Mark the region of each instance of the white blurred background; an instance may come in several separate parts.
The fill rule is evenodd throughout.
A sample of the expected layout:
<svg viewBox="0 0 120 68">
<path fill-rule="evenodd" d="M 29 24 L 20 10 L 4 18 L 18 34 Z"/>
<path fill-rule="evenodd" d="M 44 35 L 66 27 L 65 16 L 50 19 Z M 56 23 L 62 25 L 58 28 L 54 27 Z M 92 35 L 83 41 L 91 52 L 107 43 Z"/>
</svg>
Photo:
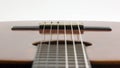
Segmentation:
<svg viewBox="0 0 120 68">
<path fill-rule="evenodd" d="M 11 21 L 28 20 L 83 20 L 105 21 L 112 21 L 119 22 L 120 20 L 120 0 L 0 0 L 0 21 Z"/>
</svg>

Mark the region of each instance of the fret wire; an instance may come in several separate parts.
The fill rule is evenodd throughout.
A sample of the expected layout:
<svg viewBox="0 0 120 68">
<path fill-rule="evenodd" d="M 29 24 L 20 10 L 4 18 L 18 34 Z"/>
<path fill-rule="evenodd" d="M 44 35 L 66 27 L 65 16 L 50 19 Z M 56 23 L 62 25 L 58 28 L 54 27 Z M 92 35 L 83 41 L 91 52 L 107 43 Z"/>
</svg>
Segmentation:
<svg viewBox="0 0 120 68">
<path fill-rule="evenodd" d="M 51 35 L 52 27 L 52 23 L 51 21 L 50 32 L 50 37 L 48 45 L 47 54 L 46 64 L 46 68 L 48 68 L 48 64 L 49 58 L 50 47 L 51 43 L 50 42 L 52 39 L 52 33 Z"/>
<path fill-rule="evenodd" d="M 82 34 L 80 30 L 82 29 L 80 28 L 78 23 L 77 22 L 78 26 L 79 35 L 79 39 L 80 39 L 83 52 L 85 63 L 85 67 L 87 68 L 91 68 L 90 64 L 87 59 L 88 59 L 86 52 L 86 51 L 85 47 L 83 43 Z"/>
<path fill-rule="evenodd" d="M 73 32 L 72 21 L 71 23 L 71 28 L 72 36 L 73 44 L 74 54 L 75 64 L 76 68 L 79 68 L 77 56 L 76 49 L 75 41 L 74 40 Z"/>
<path fill-rule="evenodd" d="M 57 22 L 57 41 L 56 54 L 56 68 L 58 68 L 58 63 L 59 57 L 58 59 L 59 51 L 59 45 L 58 47 L 59 43 L 59 40 L 58 42 L 59 38 L 59 22 Z"/>
<path fill-rule="evenodd" d="M 64 33 L 65 45 L 65 60 L 66 68 L 69 68 L 68 61 L 68 55 L 67 48 L 66 35 L 66 27 L 64 22 Z"/>
<path fill-rule="evenodd" d="M 41 54 L 38 53 L 40 53 L 42 45 L 42 40 L 41 43 L 38 45 L 37 46 L 36 58 L 34 59 L 37 59 L 37 56 Z M 34 66 L 36 61 L 38 60 L 34 60 L 32 68 L 36 68 Z M 45 27 L 45 24 L 42 31 L 43 36 L 44 35 L 45 37 L 44 33 Z M 46 38 L 42 39 L 45 40 L 45 39 Z M 36 67 L 38 68 L 38 66 Z"/>
</svg>

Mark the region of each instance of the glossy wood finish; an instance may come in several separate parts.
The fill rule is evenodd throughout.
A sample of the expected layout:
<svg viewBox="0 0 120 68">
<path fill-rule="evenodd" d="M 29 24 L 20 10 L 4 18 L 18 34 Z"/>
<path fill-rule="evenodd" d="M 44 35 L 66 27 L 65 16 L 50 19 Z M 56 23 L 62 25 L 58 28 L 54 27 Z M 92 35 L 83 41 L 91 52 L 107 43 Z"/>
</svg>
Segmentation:
<svg viewBox="0 0 120 68">
<path fill-rule="evenodd" d="M 16 26 L 16 25 L 20 26 L 25 25 L 32 26 L 30 25 L 36 26 L 38 25 L 40 21 L 14 21 L 9 22 L 1 22 L 0 25 L 0 29 L 1 33 L 0 38 L 1 43 L 0 44 L 0 51 L 1 49 L 0 54 L 1 54 L 0 59 L 3 60 L 28 60 L 32 61 L 34 57 L 36 49 L 36 47 L 33 47 L 32 43 L 36 41 L 42 40 L 40 39 L 42 38 L 39 34 L 39 32 L 34 31 L 36 32 L 31 31 L 27 32 L 24 31 L 20 32 L 14 32 L 10 30 L 12 26 Z M 85 32 L 83 36 L 85 42 L 86 41 L 91 42 L 93 46 L 89 47 L 87 47 L 87 52 L 89 57 L 91 61 L 120 61 L 120 55 L 118 53 L 120 48 L 119 44 L 120 44 L 119 42 L 120 38 L 118 37 L 120 34 L 119 27 L 120 29 L 120 24 L 117 22 L 111 22 L 95 21 L 80 21 L 83 22 L 85 26 L 110 26 L 112 28 L 112 32 L 104 33 L 106 32 L 99 33 L 101 32 Z"/>
</svg>

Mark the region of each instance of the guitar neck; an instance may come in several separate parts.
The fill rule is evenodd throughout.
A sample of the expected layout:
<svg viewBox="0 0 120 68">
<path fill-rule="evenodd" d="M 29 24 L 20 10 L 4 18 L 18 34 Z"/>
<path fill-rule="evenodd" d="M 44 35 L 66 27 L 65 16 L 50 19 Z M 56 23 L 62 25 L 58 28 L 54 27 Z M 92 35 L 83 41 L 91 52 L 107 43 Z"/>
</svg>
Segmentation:
<svg viewBox="0 0 120 68">
<path fill-rule="evenodd" d="M 56 30 L 55 34 L 56 33 L 58 35 L 60 34 L 60 29 L 62 29 L 64 36 L 64 44 L 60 45 L 58 42 L 59 42 L 58 36 L 57 37 L 57 43 L 53 45 L 50 41 L 52 40 L 52 38 L 50 39 L 48 44 L 47 45 L 39 44 L 38 47 L 37 54 L 35 60 L 33 64 L 33 68 L 90 68 L 90 65 L 89 67 L 88 63 L 84 47 L 84 45 L 80 45 L 79 43 L 79 45 L 75 44 L 75 41 L 73 36 L 75 35 L 73 34 L 77 34 L 74 32 L 76 28 L 79 34 L 81 33 L 80 30 L 81 29 L 79 25 L 71 25 L 73 24 L 69 25 L 60 25 L 59 22 L 57 26 L 52 25 L 52 21 L 51 24 L 51 26 L 46 26 L 48 27 L 44 26 L 42 28 L 43 29 L 42 33 L 45 34 L 46 27 L 49 30 L 48 33 L 50 36 L 51 38 L 52 36 L 53 31 L 52 33 L 53 29 L 54 30 L 53 28 L 57 29 Z M 69 30 L 71 34 L 72 40 L 73 43 L 68 45 L 66 39 L 66 35 L 68 30 Z M 40 27 L 41 28 L 42 24 Z"/>
<path fill-rule="evenodd" d="M 71 43 L 67 44 L 67 47 L 65 43 L 47 44 L 41 44 L 43 45 L 39 44 L 37 46 L 37 50 L 35 59 L 33 63 L 33 67 L 31 68 L 87 68 L 86 65 L 85 58 L 89 64 L 88 58 L 87 60 L 84 55 L 84 53 L 82 47 L 80 43 L 75 43 L 75 49 L 74 51 L 74 46 L 72 43 L 71 45 L 72 41 Z M 90 68 L 91 67 L 88 63 L 88 67 Z"/>
</svg>

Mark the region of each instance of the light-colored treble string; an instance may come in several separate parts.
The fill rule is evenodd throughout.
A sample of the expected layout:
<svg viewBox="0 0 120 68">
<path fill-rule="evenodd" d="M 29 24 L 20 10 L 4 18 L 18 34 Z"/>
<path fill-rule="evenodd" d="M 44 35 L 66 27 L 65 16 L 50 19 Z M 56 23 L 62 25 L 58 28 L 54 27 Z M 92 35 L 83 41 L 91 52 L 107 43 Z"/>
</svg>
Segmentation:
<svg viewBox="0 0 120 68">
<path fill-rule="evenodd" d="M 47 54 L 46 64 L 46 68 L 48 68 L 49 55 L 51 42 L 52 36 L 52 32 L 51 34 L 52 28 L 52 23 L 51 21 L 50 32 L 50 37 L 48 45 Z"/>
<path fill-rule="evenodd" d="M 87 68 L 91 68 L 90 63 L 89 64 L 88 60 L 85 47 L 83 41 L 82 36 L 81 29 L 79 25 L 79 23 L 77 23 L 78 25 L 79 37 L 80 39 L 83 52 L 84 59 L 85 63 L 85 67 Z"/>
<path fill-rule="evenodd" d="M 39 45 L 40 45 L 40 48 L 37 49 L 40 49 L 38 55 L 39 53 L 39 58 L 40 56 L 40 54 L 42 46 L 43 41 L 45 41 L 45 34 L 44 34 L 46 22 L 44 22 L 44 24 L 42 34 L 44 38 L 43 39 Z M 40 58 L 39 61 L 40 63 Z M 39 64 L 39 63 L 38 62 L 38 64 Z"/>
<path fill-rule="evenodd" d="M 58 59 L 59 53 L 59 45 L 58 47 L 59 43 L 59 22 L 57 22 L 57 40 L 56 53 L 56 68 L 58 68 L 58 64 L 59 58 Z"/>
<path fill-rule="evenodd" d="M 38 64 L 39 66 L 39 64 L 38 62 L 36 67 L 33 66 L 36 64 L 34 64 L 36 61 L 39 61 L 40 63 L 40 59 L 39 56 L 40 58 L 40 53 L 42 45 L 43 40 L 45 40 L 45 37 L 42 41 L 41 40 L 39 45 L 37 45 L 37 50 L 36 57 L 34 63 L 33 63 L 34 65 L 31 67 L 34 68 L 39 68 Z M 44 34 L 45 25 L 45 23 L 42 30 L 42 35 L 46 36 Z"/>
<path fill-rule="evenodd" d="M 74 34 L 73 30 L 72 21 L 71 23 L 71 27 L 72 37 L 73 45 L 74 53 L 75 65 L 76 67 L 74 68 L 79 68 L 78 61 L 77 57 L 76 48 L 75 42 L 73 34 Z"/>
<path fill-rule="evenodd" d="M 67 48 L 66 35 L 66 26 L 64 22 L 64 33 L 65 45 L 65 62 L 66 66 L 64 67 L 69 68 L 68 61 L 68 55 Z"/>
</svg>

